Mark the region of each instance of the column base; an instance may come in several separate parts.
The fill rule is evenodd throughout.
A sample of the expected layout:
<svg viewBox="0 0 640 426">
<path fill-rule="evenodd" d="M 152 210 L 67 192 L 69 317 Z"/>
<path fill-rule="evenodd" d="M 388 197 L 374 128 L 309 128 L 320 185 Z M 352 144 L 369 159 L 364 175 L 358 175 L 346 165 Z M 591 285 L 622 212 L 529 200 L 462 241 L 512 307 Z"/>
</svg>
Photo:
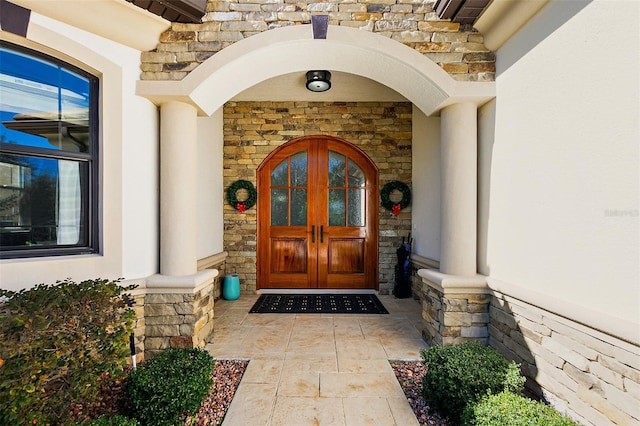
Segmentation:
<svg viewBox="0 0 640 426">
<path fill-rule="evenodd" d="M 422 314 L 427 324 L 422 331 L 423 339 L 431 346 L 455 344 L 470 340 L 476 340 L 488 345 L 489 332 L 488 327 L 490 320 L 489 312 L 490 292 L 486 282 L 486 277 L 479 275 L 472 277 L 448 275 L 434 270 L 420 269 L 417 274 L 422 278 L 422 290 L 420 294 L 423 310 Z"/>
<path fill-rule="evenodd" d="M 205 346 L 213 330 L 214 304 L 214 291 L 219 271 L 212 269 L 207 269 L 192 275 L 179 277 L 155 275 L 148 278 L 145 287 L 136 290 L 138 300 L 142 294 L 143 309 L 138 311 L 143 313 L 143 318 L 138 318 L 136 329 L 136 344 L 137 352 L 142 351 L 145 358 L 167 348 L 196 348 Z"/>
</svg>

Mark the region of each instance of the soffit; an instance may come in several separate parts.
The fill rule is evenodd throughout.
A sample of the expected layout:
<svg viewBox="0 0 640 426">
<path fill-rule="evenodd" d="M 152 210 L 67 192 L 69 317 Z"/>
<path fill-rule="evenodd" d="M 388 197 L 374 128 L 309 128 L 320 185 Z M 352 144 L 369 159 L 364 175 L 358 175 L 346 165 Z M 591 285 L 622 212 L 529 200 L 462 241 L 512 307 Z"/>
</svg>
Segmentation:
<svg viewBox="0 0 640 426">
<path fill-rule="evenodd" d="M 188 23 L 201 23 L 206 10 L 207 0 L 126 0 L 139 7 L 157 15 L 171 22 Z"/>
<path fill-rule="evenodd" d="M 458 22 L 456 23 L 473 25 L 492 0 L 438 0 L 435 4 L 434 8 L 440 19 L 449 19 L 453 22 Z"/>
<path fill-rule="evenodd" d="M 154 14 L 148 12 L 124 0 L 73 0 L 10 0 L 10 2 L 29 10 L 44 17 L 53 19 L 138 50 L 145 51 L 152 50 L 157 46 L 160 34 L 170 28 L 170 22 Z M 32 15 L 31 24 L 35 20 Z"/>
</svg>

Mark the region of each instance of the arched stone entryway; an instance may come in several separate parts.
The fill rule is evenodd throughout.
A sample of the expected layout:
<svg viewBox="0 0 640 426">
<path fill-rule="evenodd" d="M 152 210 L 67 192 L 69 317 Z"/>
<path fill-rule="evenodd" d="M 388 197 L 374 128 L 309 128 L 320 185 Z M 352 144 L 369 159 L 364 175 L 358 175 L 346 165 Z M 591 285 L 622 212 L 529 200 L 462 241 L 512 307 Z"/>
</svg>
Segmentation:
<svg viewBox="0 0 640 426">
<path fill-rule="evenodd" d="M 180 81 L 138 81 L 137 93 L 155 102 L 161 108 L 161 269 L 162 279 L 149 281 L 149 287 L 156 285 L 163 288 L 197 286 L 202 272 L 197 272 L 196 246 L 197 220 L 197 197 L 184 195 L 184 188 L 196 188 L 198 182 L 196 133 L 175 130 L 197 127 L 197 116 L 211 116 L 227 102 L 244 91 L 280 75 L 305 72 L 310 69 L 327 69 L 355 75 L 372 80 L 391 89 L 409 101 L 426 116 L 440 116 L 440 149 L 441 211 L 440 272 L 428 272 L 426 279 L 446 291 L 451 286 L 458 291 L 485 285 L 483 281 L 475 278 L 476 244 L 477 107 L 495 97 L 494 83 L 456 81 L 437 65 L 413 49 L 385 37 L 349 28 L 329 26 L 327 40 L 314 40 L 309 24 L 271 30 L 240 41 L 214 55 Z M 211 131 L 222 133 L 222 126 Z"/>
</svg>

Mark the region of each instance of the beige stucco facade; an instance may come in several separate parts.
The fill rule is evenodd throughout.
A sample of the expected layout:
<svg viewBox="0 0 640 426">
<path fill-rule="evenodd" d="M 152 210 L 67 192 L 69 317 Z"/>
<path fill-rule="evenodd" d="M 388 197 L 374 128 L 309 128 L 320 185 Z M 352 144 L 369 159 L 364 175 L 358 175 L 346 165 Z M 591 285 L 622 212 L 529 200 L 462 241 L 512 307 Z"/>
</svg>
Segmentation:
<svg viewBox="0 0 640 426">
<path fill-rule="evenodd" d="M 96 255 L 0 260 L 1 287 L 15 290 L 58 279 L 119 278 L 138 284 L 145 319 L 139 323 L 139 350 L 155 351 L 171 345 L 202 345 L 212 328 L 218 273 L 230 266 L 225 237 L 225 107 L 238 102 L 386 102 L 411 104 L 411 184 L 413 196 L 408 226 L 414 238 L 415 289 L 429 325 L 424 337 L 433 344 L 478 338 L 522 363 L 530 387 L 583 424 L 635 424 L 640 418 L 640 292 L 638 187 L 640 32 L 640 6 L 634 2 L 598 0 L 591 2 L 539 1 L 522 2 L 494 1 L 472 30 L 436 19 L 432 2 L 318 3 L 290 12 L 287 4 L 210 2 L 204 24 L 171 24 L 121 0 L 83 2 L 10 0 L 32 11 L 26 37 L 0 31 L 0 38 L 60 58 L 99 76 L 101 85 L 100 146 L 101 248 Z M 333 89 L 319 94 L 304 90 L 304 73 L 311 69 L 331 69 Z M 327 39 L 313 39 L 310 14 L 330 15 Z M 157 317 L 175 316 L 172 325 Z"/>
</svg>

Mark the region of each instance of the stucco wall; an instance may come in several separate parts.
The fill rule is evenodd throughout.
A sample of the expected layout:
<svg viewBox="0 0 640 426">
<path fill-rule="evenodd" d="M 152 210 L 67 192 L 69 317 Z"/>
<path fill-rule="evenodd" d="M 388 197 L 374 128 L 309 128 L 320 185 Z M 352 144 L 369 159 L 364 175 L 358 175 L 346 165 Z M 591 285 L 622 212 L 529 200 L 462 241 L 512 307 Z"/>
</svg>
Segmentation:
<svg viewBox="0 0 640 426">
<path fill-rule="evenodd" d="M 211 116 L 198 119 L 198 235 L 197 258 L 202 259 L 214 255 L 223 251 L 223 207 L 220 196 L 223 190 L 222 174 L 223 166 L 223 137 L 221 132 L 223 120 L 222 108 Z"/>
<path fill-rule="evenodd" d="M 480 110 L 479 169 L 479 271 L 503 283 L 544 295 L 548 301 L 555 299 L 575 305 L 577 310 L 588 309 L 593 321 L 604 328 L 626 326 L 640 340 L 637 327 L 640 311 L 638 223 L 638 154 L 640 135 L 638 120 L 640 116 L 638 66 L 640 51 L 639 3 L 597 1 L 590 3 L 556 1 L 549 4 L 497 52 L 497 100 Z M 584 58 L 594 58 L 585 65 Z"/>
<path fill-rule="evenodd" d="M 50 283 L 70 277 L 75 280 L 95 278 L 136 278 L 154 274 L 158 269 L 158 151 L 157 108 L 149 102 L 135 95 L 135 82 L 138 77 L 139 51 L 104 39 L 32 12 L 27 39 L 3 33 L 5 39 L 68 61 L 100 77 L 101 110 L 100 115 L 100 187 L 102 196 L 100 210 L 102 243 L 100 253 L 95 255 L 6 260 L 0 261 L 0 274 L 3 288 L 15 290 L 31 287 L 39 283 Z"/>
<path fill-rule="evenodd" d="M 488 276 L 487 281 L 493 292 L 489 343 L 508 356 L 523 363 L 523 372 L 536 381 L 528 384 L 558 408 L 585 424 L 635 424 L 639 421 L 640 379 L 640 307 L 638 173 L 640 97 L 638 74 L 640 62 L 640 5 L 636 2 L 576 2 L 552 1 L 497 52 L 497 98 L 479 110 L 478 272 Z M 586 58 L 592 58 L 587 66 L 576 66 Z"/>
<path fill-rule="evenodd" d="M 412 177 L 413 187 L 412 216 L 412 234 L 414 238 L 413 253 L 431 260 L 440 261 L 440 255 L 440 117 L 426 117 L 419 109 L 414 106 L 413 111 Z"/>
</svg>

